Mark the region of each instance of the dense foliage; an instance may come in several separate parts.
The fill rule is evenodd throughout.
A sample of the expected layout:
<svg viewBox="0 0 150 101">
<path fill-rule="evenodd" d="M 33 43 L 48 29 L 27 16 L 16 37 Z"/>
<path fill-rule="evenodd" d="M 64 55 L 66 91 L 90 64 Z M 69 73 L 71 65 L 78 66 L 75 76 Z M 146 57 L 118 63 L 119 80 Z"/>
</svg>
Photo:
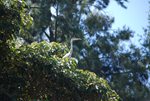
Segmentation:
<svg viewBox="0 0 150 101">
<path fill-rule="evenodd" d="M 104 79 L 100 78 L 93 73 L 91 72 L 78 69 L 75 60 L 66 58 L 65 60 L 61 58 L 66 49 L 67 48 L 62 45 L 54 42 L 50 43 L 50 44 L 44 41 L 45 42 L 37 43 L 35 42 L 30 45 L 20 46 L 22 47 L 16 48 L 12 48 L 11 57 L 8 61 L 9 65 L 7 65 L 7 68 L 4 68 L 1 73 L 1 82 L 1 86 L 3 86 L 3 90 L 0 92 L 9 98 L 16 100 L 16 99 L 21 100 L 32 100 L 34 99 L 58 101 L 81 101 L 85 100 L 92 101 L 118 101 L 119 97 L 116 93 L 116 92 L 112 90 L 108 84 Z"/>
<path fill-rule="evenodd" d="M 145 35 L 145 40 L 141 47 L 137 47 L 134 45 L 129 43 L 127 49 L 125 43 L 130 41 L 131 38 L 136 34 L 127 27 L 123 27 L 122 29 L 114 30 L 111 27 L 116 19 L 107 15 L 104 10 L 109 6 L 110 0 L 25 0 L 26 2 L 22 0 L 0 0 L 0 62 L 0 84 L 0 97 L 14 99 L 21 98 L 17 100 L 28 99 L 42 99 L 59 100 L 63 98 L 66 100 L 78 100 L 87 99 L 92 101 L 95 100 L 119 100 L 118 93 L 123 101 L 142 101 L 148 97 L 150 93 L 149 94 L 148 76 L 150 64 L 149 51 L 149 28 Z M 82 42 L 76 44 L 74 48 L 73 56 L 78 59 L 78 66 L 73 59 L 62 59 L 62 57 L 68 50 L 64 44 L 68 46 L 69 42 L 72 37 L 78 37 L 82 38 Z M 128 0 L 114 0 L 120 5 L 125 8 L 126 8 L 125 4 Z M 20 46 L 17 40 L 12 41 L 13 38 L 17 38 L 22 37 L 24 41 Z M 33 41 L 42 41 L 46 39 L 53 44 L 45 42 L 36 43 Z M 109 84 L 117 93 L 117 94 L 107 85 Z M 108 83 L 102 79 L 102 77 L 107 79 Z M 62 44 L 54 43 L 56 42 L 61 42 Z M 89 73 L 87 70 L 93 71 Z M 25 45 L 29 43 L 32 45 Z"/>
<path fill-rule="evenodd" d="M 31 16 L 26 16 L 26 12 L 24 12 L 25 2 L 18 0 L 13 1 L 9 0 L 0 0 L 1 13 L 2 11 L 0 18 L 1 26 L 4 26 L 0 30 L 0 50 L 2 54 L 0 58 L 0 99 L 3 101 L 8 101 L 15 100 L 22 101 L 26 100 L 28 101 L 33 100 L 68 101 L 81 101 L 85 100 L 92 101 L 119 101 L 119 97 L 115 91 L 111 89 L 106 80 L 97 76 L 96 74 L 85 70 L 77 69 L 78 65 L 74 59 L 69 59 L 67 58 L 63 59 L 62 57 L 68 50 L 66 46 L 62 44 L 54 42 L 49 43 L 44 41 L 39 43 L 35 42 L 29 45 L 26 45 L 15 39 L 14 38 L 18 36 L 25 33 L 26 29 L 30 24 L 31 20 Z"/>
</svg>

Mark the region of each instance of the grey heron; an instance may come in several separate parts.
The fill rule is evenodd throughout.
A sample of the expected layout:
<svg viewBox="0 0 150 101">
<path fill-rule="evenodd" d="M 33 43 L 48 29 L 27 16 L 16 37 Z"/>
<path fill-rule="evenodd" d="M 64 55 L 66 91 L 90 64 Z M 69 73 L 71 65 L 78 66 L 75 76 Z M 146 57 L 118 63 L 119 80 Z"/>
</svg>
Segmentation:
<svg viewBox="0 0 150 101">
<path fill-rule="evenodd" d="M 73 42 L 75 41 L 82 40 L 79 38 L 72 38 L 70 42 L 71 46 L 70 50 L 67 54 L 62 57 L 65 58 L 67 58 L 65 57 L 71 58 L 73 51 Z"/>
</svg>

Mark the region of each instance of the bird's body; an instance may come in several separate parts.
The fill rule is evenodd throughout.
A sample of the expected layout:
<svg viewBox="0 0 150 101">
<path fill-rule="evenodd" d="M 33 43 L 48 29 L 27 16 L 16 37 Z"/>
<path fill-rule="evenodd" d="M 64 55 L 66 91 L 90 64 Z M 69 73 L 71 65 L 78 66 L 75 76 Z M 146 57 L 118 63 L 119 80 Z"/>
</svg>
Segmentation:
<svg viewBox="0 0 150 101">
<path fill-rule="evenodd" d="M 79 38 L 72 38 L 70 44 L 71 44 L 71 48 L 69 52 L 64 56 L 62 57 L 64 58 L 69 57 L 67 58 L 71 58 L 73 51 L 73 42 L 78 40 L 82 40 Z"/>
<path fill-rule="evenodd" d="M 64 56 L 62 57 L 65 58 L 67 58 L 65 57 L 71 58 L 72 53 L 70 51 Z"/>
</svg>

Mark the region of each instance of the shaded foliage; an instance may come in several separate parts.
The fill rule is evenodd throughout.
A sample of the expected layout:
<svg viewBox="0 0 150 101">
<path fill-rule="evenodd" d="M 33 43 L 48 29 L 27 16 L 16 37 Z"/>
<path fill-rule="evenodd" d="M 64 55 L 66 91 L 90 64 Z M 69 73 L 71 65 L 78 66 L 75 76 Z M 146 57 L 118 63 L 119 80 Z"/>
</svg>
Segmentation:
<svg viewBox="0 0 150 101">
<path fill-rule="evenodd" d="M 11 1 L 13 0 L 0 0 L 0 13 L 1 11 L 0 18 L 0 31 L 1 29 L 0 35 L 0 39 L 1 41 L 5 41 L 13 37 L 13 35 L 15 35 L 19 34 L 19 30 L 23 31 L 24 26 L 25 27 L 28 28 L 31 23 L 31 17 L 27 15 L 25 10 L 24 8 L 26 5 L 24 1 L 15 0 Z"/>
</svg>

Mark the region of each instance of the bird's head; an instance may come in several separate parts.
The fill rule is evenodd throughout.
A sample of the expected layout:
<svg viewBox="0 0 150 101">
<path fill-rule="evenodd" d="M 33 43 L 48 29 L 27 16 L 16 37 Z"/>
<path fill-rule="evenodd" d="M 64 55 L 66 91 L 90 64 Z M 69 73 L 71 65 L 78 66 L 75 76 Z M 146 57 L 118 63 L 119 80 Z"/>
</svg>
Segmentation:
<svg viewBox="0 0 150 101">
<path fill-rule="evenodd" d="M 72 38 L 71 41 L 72 42 L 77 41 L 82 39 L 80 38 Z"/>
</svg>

